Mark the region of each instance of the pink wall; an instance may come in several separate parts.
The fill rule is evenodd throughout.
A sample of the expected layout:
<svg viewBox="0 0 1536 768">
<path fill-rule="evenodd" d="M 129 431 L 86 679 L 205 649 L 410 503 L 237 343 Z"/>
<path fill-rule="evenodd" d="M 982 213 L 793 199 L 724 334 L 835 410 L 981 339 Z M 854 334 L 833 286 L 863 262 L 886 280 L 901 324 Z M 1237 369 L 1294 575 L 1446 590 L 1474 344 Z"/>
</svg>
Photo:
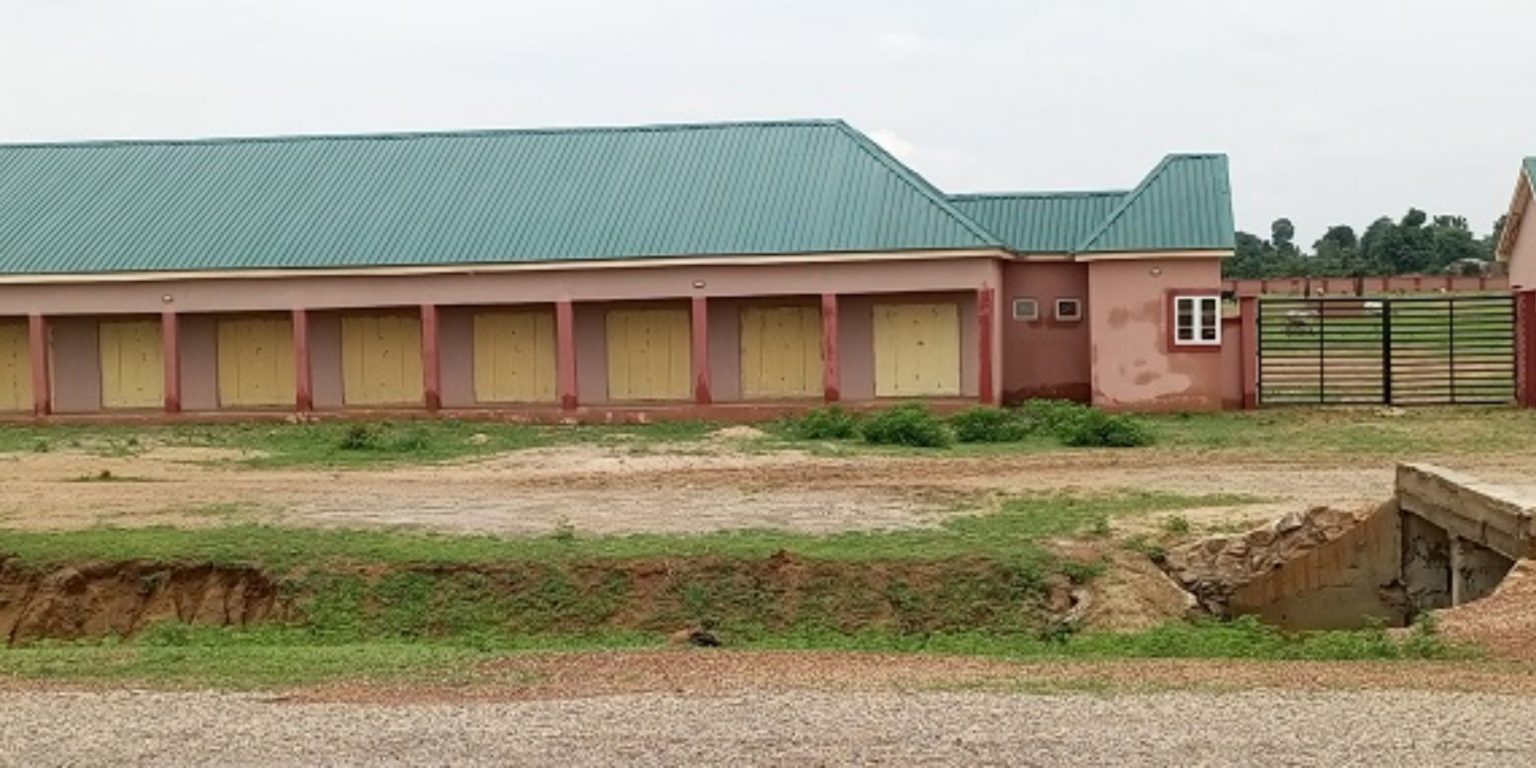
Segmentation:
<svg viewBox="0 0 1536 768">
<path fill-rule="evenodd" d="M 837 293 L 885 293 L 971 291 L 996 280 L 997 264 L 992 256 L 944 259 L 708 266 L 538 270 L 476 273 L 473 269 L 448 274 L 332 277 L 321 275 L 263 278 L 207 279 L 169 281 L 44 284 L 0 284 L 0 304 L 7 314 L 45 313 L 51 315 L 121 313 L 160 314 L 169 296 L 173 308 L 182 313 L 209 312 L 284 311 L 297 307 L 315 310 L 397 306 L 547 303 L 564 297 L 578 302 L 685 299 L 697 295 L 736 297 Z"/>
<path fill-rule="evenodd" d="M 218 409 L 217 316 L 204 314 L 178 316 L 181 351 L 180 366 L 182 407 L 186 412 L 211 411 Z"/>
<path fill-rule="evenodd" d="M 440 394 L 442 407 L 451 408 L 467 408 L 476 405 L 474 390 L 474 340 L 473 319 L 477 307 L 442 307 L 439 312 L 439 346 Z"/>
<path fill-rule="evenodd" d="M 740 364 L 740 312 L 751 300 L 726 298 L 712 301 L 708 304 L 709 360 L 712 399 L 716 402 L 733 402 L 741 399 Z M 794 301 L 794 297 L 785 297 L 785 302 Z"/>
<path fill-rule="evenodd" d="M 1521 225 L 1513 243 L 1509 260 L 1509 277 L 1512 288 L 1516 290 L 1529 289 L 1536 289 L 1536 206 L 1532 206 L 1521 219 Z"/>
<path fill-rule="evenodd" d="M 344 407 L 342 359 L 341 320 L 339 312 L 315 312 L 310 314 L 309 325 L 310 336 L 309 343 L 313 403 L 316 410 L 337 409 Z"/>
<path fill-rule="evenodd" d="M 1088 311 L 1088 266 L 1082 263 L 1066 262 L 1020 262 L 1004 265 L 1004 280 L 998 308 L 1003 323 L 1002 394 L 1004 402 L 1016 402 L 1030 398 L 1063 398 L 1087 402 L 1091 397 L 1091 376 Z M 1054 319 L 1054 303 L 1057 298 L 1076 298 L 1084 303 L 1084 320 L 1073 322 L 1060 322 Z M 1035 298 L 1039 303 L 1040 319 L 1035 321 L 1014 320 L 1011 306 L 1015 298 Z"/>
<path fill-rule="evenodd" d="M 722 403 L 740 399 L 739 312 L 744 302 L 757 299 L 814 301 L 823 291 L 844 294 L 840 338 L 844 400 L 871 399 L 874 393 L 871 312 L 877 296 L 885 300 L 958 300 L 961 306 L 962 391 L 970 397 L 979 393 L 975 289 L 1000 283 L 1000 261 L 990 256 L 941 259 L 901 259 L 832 263 L 807 263 L 480 272 L 470 269 L 453 274 L 374 276 L 304 276 L 163 281 L 0 285 L 0 303 L 9 315 L 42 312 L 50 317 L 56 339 L 55 410 L 62 413 L 99 411 L 100 379 L 94 317 L 103 314 L 157 314 L 169 304 L 182 314 L 184 411 L 217 410 L 217 334 L 214 314 L 310 308 L 310 357 L 315 408 L 326 411 L 343 408 L 340 309 L 437 304 L 441 307 L 442 396 L 447 407 L 474 406 L 471 306 L 550 302 L 563 297 L 575 301 L 579 396 L 584 405 L 607 403 L 604 306 L 621 300 L 682 302 L 695 295 L 711 296 L 711 373 L 714 398 Z M 1001 380 L 1001 320 L 994 327 L 994 385 Z"/>
<path fill-rule="evenodd" d="M 1170 349 L 1167 335 L 1169 322 L 1167 304 L 1170 289 L 1200 289 L 1216 295 L 1221 290 L 1220 258 L 1176 259 L 1099 260 L 1089 263 L 1089 311 L 1094 404 L 1109 408 L 1145 410 L 1206 410 L 1220 408 L 1223 397 L 1223 357 L 1218 350 Z M 1224 339 L 1224 343 L 1235 343 L 1237 339 Z"/>
<path fill-rule="evenodd" d="M 1221 364 L 1221 407 L 1225 410 L 1240 410 L 1243 406 L 1242 346 L 1239 335 L 1242 331 L 1241 318 L 1236 315 L 1223 318 L 1223 342 L 1220 354 Z"/>
<path fill-rule="evenodd" d="M 50 357 L 53 410 L 58 413 L 87 413 L 101 410 L 101 377 L 97 319 L 92 317 L 66 317 L 50 321 Z"/>
</svg>

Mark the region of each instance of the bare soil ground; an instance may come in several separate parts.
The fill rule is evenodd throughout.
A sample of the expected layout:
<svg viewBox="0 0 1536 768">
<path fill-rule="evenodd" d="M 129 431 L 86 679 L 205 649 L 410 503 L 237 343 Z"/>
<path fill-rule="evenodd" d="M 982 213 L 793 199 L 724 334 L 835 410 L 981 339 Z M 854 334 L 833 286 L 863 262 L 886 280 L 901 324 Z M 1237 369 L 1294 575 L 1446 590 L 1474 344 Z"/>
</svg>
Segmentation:
<svg viewBox="0 0 1536 768">
<path fill-rule="evenodd" d="M 1081 451 L 964 457 L 872 455 L 829 457 L 793 451 L 753 452 L 730 440 L 712 440 L 640 450 L 623 447 L 587 445 L 517 451 L 482 461 L 372 469 L 250 469 L 231 464 L 220 451 L 162 446 L 128 457 L 106 457 L 73 450 L 0 456 L 0 526 L 28 529 L 60 529 L 102 525 L 218 525 L 233 519 L 324 526 L 408 526 L 452 532 L 547 533 L 565 524 L 587 533 L 690 532 L 721 529 L 776 528 L 813 532 L 934 525 L 949 513 L 981 509 L 1001 495 L 1044 491 L 1109 492 L 1128 490 L 1249 495 L 1263 502 L 1181 512 L 1198 529 L 1243 526 L 1307 506 L 1379 501 L 1390 494 L 1393 463 L 1384 459 L 1361 461 L 1156 448 L 1128 451 Z M 1536 454 L 1448 456 L 1443 462 L 1495 482 L 1517 482 L 1536 474 Z"/>
</svg>

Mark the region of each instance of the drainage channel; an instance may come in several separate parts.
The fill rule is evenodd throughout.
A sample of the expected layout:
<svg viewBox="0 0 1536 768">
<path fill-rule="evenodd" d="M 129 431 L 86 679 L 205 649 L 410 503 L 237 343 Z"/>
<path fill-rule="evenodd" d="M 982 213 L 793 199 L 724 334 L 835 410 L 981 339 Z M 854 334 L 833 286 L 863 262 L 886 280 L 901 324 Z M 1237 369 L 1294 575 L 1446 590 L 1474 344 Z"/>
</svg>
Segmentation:
<svg viewBox="0 0 1536 768">
<path fill-rule="evenodd" d="M 1451 470 L 1424 464 L 1399 465 L 1394 498 L 1376 507 L 1350 510 L 1321 507 L 1288 515 L 1269 526 L 1241 534 L 1211 538 L 1170 552 L 1164 567 L 1211 615 L 1227 618 L 1249 615 L 1290 630 L 1355 629 L 1373 625 L 1406 626 L 1422 613 L 1458 606 L 1491 595 L 1518 561 L 1535 555 L 1532 519 L 1536 514 L 1536 500 Z"/>
</svg>

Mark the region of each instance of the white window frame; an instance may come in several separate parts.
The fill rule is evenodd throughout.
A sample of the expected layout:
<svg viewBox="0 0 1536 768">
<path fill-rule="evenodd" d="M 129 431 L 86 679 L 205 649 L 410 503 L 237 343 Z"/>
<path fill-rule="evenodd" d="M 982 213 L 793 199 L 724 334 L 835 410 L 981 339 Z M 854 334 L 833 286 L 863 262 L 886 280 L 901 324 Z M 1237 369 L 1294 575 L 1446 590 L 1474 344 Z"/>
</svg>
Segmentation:
<svg viewBox="0 0 1536 768">
<path fill-rule="evenodd" d="M 1017 321 L 1038 321 L 1040 318 L 1039 303 L 1038 299 L 1031 297 L 1017 297 L 1012 300 L 1011 313 L 1012 318 Z M 1031 308 L 1028 313 L 1020 313 L 1021 304 L 1027 303 Z"/>
<path fill-rule="evenodd" d="M 1217 347 L 1221 345 L 1222 327 L 1222 313 L 1221 296 L 1217 294 L 1181 294 L 1173 297 L 1171 324 L 1173 329 L 1172 336 L 1173 344 L 1178 347 Z M 1188 308 L 1188 325 L 1183 324 L 1182 320 L 1185 316 L 1184 307 Z M 1211 324 L 1207 326 L 1207 307 L 1210 311 Z M 1183 338 L 1183 332 L 1187 328 L 1189 332 L 1189 338 Z"/>
<path fill-rule="evenodd" d="M 1081 299 L 1074 297 L 1060 297 L 1054 301 L 1054 318 L 1060 322 L 1080 322 L 1083 317 L 1083 309 Z M 1073 311 L 1069 313 L 1062 310 L 1064 305 L 1072 306 Z"/>
</svg>

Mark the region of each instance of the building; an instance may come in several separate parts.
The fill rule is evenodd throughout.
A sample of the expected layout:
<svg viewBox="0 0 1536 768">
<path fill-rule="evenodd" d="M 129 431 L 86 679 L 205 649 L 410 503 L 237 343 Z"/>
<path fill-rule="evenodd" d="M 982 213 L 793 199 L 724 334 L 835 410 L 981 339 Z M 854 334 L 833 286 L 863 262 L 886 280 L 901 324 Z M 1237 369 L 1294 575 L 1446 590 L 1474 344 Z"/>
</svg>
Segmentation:
<svg viewBox="0 0 1536 768">
<path fill-rule="evenodd" d="M 1529 157 L 1523 162 L 1516 188 L 1507 213 L 1501 237 L 1496 246 L 1496 260 L 1505 265 L 1512 290 L 1525 291 L 1536 289 L 1536 225 L 1531 214 L 1533 194 L 1536 194 L 1536 157 Z"/>
<path fill-rule="evenodd" d="M 578 129 L 0 145 L 0 409 L 15 417 L 427 410 L 544 419 L 612 419 L 665 416 L 751 417 L 822 402 L 864 403 L 916 399 L 948 404 L 1054 396 L 1131 409 L 1214 409 L 1237 400 L 1232 345 L 1223 339 L 1219 264 L 1233 249 L 1227 160 L 1221 155 L 1170 155 L 1133 189 L 1091 193 L 946 195 L 841 120 Z"/>
</svg>

